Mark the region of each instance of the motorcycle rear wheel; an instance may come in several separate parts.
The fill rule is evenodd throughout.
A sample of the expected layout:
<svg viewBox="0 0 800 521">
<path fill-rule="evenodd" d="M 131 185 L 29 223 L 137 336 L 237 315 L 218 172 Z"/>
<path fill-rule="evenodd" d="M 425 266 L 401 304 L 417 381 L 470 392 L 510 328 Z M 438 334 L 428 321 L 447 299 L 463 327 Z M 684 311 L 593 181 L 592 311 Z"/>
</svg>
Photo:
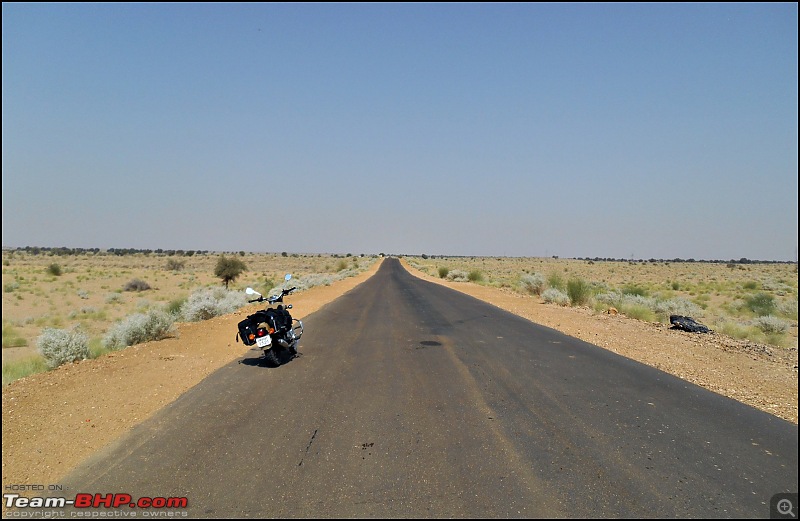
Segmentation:
<svg viewBox="0 0 800 521">
<path fill-rule="evenodd" d="M 280 366 L 280 360 L 278 356 L 275 348 L 270 348 L 264 352 L 264 357 L 268 364 L 275 366 Z"/>
</svg>

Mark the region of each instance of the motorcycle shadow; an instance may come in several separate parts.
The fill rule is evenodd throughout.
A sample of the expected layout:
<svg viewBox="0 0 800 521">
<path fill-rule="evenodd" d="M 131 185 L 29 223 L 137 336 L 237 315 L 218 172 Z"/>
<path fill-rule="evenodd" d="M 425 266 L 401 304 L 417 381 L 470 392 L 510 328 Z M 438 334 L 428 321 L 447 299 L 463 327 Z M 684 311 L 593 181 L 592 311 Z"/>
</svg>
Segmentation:
<svg viewBox="0 0 800 521">
<path fill-rule="evenodd" d="M 251 358 L 246 358 L 238 361 L 239 364 L 254 367 L 278 368 L 289 363 L 303 354 L 299 353 L 292 355 L 288 353 L 281 353 L 277 355 L 280 363 L 276 364 L 271 361 L 266 359 L 263 355 Z"/>
</svg>

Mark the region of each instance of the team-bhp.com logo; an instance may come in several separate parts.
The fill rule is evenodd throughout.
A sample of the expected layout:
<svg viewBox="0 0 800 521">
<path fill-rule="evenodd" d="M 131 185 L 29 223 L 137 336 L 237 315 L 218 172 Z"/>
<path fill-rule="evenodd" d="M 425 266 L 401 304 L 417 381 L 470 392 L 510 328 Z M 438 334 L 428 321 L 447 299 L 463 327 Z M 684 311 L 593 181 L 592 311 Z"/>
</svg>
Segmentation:
<svg viewBox="0 0 800 521">
<path fill-rule="evenodd" d="M 95 494 L 83 493 L 76 494 L 73 500 L 65 497 L 26 497 L 13 493 L 3 493 L 4 503 L 5 508 L 24 509 L 62 509 L 66 508 L 81 509 L 98 509 L 102 508 L 111 509 L 131 508 L 164 510 L 171 509 L 184 509 L 188 507 L 188 499 L 184 497 L 146 497 L 133 498 L 130 494 L 122 493 Z M 77 518 L 81 515 L 81 511 L 73 511 Z M 147 515 L 147 511 L 143 511 L 142 515 Z M 156 512 L 149 515 L 157 515 Z"/>
</svg>

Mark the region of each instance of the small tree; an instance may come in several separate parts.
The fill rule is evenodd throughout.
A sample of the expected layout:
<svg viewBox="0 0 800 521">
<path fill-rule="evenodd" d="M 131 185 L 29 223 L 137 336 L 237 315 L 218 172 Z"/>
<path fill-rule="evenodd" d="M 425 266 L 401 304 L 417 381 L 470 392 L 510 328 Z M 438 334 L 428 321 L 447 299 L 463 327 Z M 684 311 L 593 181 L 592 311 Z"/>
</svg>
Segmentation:
<svg viewBox="0 0 800 521">
<path fill-rule="evenodd" d="M 229 283 L 235 280 L 243 271 L 247 269 L 245 264 L 240 259 L 234 258 L 228 258 L 222 255 L 218 260 L 214 273 L 217 277 L 221 278 L 227 288 Z"/>
</svg>

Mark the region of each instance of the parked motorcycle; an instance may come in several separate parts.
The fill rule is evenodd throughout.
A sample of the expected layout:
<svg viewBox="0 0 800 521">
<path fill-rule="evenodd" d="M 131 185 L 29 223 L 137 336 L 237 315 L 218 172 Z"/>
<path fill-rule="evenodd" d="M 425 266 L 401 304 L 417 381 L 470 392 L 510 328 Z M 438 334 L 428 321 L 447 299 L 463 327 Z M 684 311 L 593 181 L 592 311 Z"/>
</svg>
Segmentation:
<svg viewBox="0 0 800 521">
<path fill-rule="evenodd" d="M 267 301 L 268 307 L 253 314 L 249 316 L 238 324 L 237 343 L 240 338 L 245 345 L 250 346 L 255 345 L 264 350 L 264 358 L 271 366 L 279 366 L 287 353 L 291 359 L 297 355 L 297 344 L 303 332 L 303 326 L 302 321 L 293 318 L 289 312 L 293 305 L 283 306 L 283 298 L 294 291 L 296 287 L 286 289 L 285 284 L 280 294 L 265 298 L 259 293 L 249 287 L 245 290 L 248 295 L 259 295 L 256 299 L 247 301 L 251 303 Z M 292 277 L 288 273 L 285 277 L 286 284 Z M 277 307 L 269 307 L 277 303 Z"/>
</svg>

